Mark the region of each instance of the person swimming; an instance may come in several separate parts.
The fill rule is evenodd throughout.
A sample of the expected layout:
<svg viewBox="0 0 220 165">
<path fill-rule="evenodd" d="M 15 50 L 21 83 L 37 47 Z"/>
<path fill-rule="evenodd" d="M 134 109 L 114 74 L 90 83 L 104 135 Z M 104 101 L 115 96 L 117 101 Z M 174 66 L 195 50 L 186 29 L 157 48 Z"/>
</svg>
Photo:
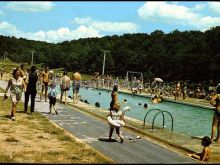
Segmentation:
<svg viewBox="0 0 220 165">
<path fill-rule="evenodd" d="M 160 99 L 158 99 L 160 98 L 156 95 L 153 97 L 152 97 L 151 101 L 154 103 L 158 103 L 162 100 Z"/>
<path fill-rule="evenodd" d="M 148 105 L 146 102 L 144 105 L 145 110 L 146 108 L 147 110 Z"/>
</svg>

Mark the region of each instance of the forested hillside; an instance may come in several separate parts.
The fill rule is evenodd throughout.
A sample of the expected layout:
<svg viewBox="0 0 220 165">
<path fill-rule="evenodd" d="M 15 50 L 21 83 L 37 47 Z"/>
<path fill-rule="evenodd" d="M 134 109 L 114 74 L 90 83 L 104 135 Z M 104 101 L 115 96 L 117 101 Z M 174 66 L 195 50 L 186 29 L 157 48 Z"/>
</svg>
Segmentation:
<svg viewBox="0 0 220 165">
<path fill-rule="evenodd" d="M 103 57 L 103 50 L 108 50 L 111 52 L 106 54 L 105 74 L 112 74 L 116 76 L 125 76 L 127 71 L 136 71 L 144 73 L 144 78 L 160 77 L 167 81 L 172 80 L 187 80 L 200 81 L 207 80 L 211 78 L 217 80 L 219 79 L 218 73 L 220 73 L 220 27 L 216 27 L 204 32 L 196 31 L 187 31 L 181 32 L 176 30 L 166 34 L 164 32 L 157 30 L 149 34 L 140 33 L 136 34 L 125 34 L 122 36 L 108 36 L 100 38 L 90 38 L 68 41 L 57 44 L 28 40 L 22 38 L 18 39 L 14 37 L 10 37 L 0 36 L 0 54 L 2 58 L 5 52 L 7 52 L 7 57 L 16 62 L 26 62 L 31 63 L 31 51 L 34 50 L 34 63 L 41 63 L 52 68 L 58 68 L 62 67 L 74 71 L 78 70 L 82 73 L 90 74 L 96 72 L 102 73 Z"/>
</svg>

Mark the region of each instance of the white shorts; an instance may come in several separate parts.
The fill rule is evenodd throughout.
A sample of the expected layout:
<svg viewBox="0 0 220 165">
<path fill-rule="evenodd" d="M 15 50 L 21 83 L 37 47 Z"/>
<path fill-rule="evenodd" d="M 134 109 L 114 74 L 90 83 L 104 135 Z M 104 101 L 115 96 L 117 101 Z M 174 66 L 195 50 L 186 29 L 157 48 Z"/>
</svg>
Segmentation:
<svg viewBox="0 0 220 165">
<path fill-rule="evenodd" d="M 12 102 L 16 104 L 17 103 L 21 100 L 21 95 L 13 93 L 10 94 Z"/>
</svg>

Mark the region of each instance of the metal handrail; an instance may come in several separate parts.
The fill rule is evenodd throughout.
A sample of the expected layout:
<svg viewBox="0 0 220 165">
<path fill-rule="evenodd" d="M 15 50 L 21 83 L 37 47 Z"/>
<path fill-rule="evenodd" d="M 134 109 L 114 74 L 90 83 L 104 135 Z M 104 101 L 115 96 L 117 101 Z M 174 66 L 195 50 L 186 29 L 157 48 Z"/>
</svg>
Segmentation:
<svg viewBox="0 0 220 165">
<path fill-rule="evenodd" d="M 173 132 L 173 118 L 171 114 L 167 111 L 161 111 L 156 114 L 155 115 L 153 119 L 152 126 L 152 131 L 154 127 L 154 123 L 156 116 L 160 113 L 162 113 L 163 117 L 163 130 L 164 128 L 164 122 L 165 124 L 164 119 L 164 114 L 163 113 L 165 112 L 169 114 L 172 120 L 172 125 L 171 129 Z"/>
<path fill-rule="evenodd" d="M 150 109 L 145 115 L 144 119 L 143 130 L 145 127 L 145 121 L 148 114 L 152 111 L 156 110 L 161 111 L 160 109 L 154 108 L 155 109 Z"/>
<path fill-rule="evenodd" d="M 171 128 L 173 132 L 173 117 L 170 112 L 166 111 L 163 111 L 159 109 L 155 108 L 156 109 L 152 109 L 148 111 L 145 115 L 144 119 L 143 130 L 145 127 L 145 123 L 147 115 L 152 111 L 156 110 L 160 112 L 158 112 L 156 113 L 153 119 L 152 126 L 152 131 L 154 127 L 154 122 L 157 115 L 161 113 L 162 113 L 163 117 L 163 128 L 164 130 L 165 120 L 164 112 L 169 114 L 171 118 L 172 123 L 172 127 Z"/>
<path fill-rule="evenodd" d="M 171 119 L 172 123 L 172 127 L 171 128 L 173 132 L 173 117 L 170 112 L 166 111 L 161 111 L 164 112 L 165 112 L 169 114 L 172 120 Z"/>
</svg>

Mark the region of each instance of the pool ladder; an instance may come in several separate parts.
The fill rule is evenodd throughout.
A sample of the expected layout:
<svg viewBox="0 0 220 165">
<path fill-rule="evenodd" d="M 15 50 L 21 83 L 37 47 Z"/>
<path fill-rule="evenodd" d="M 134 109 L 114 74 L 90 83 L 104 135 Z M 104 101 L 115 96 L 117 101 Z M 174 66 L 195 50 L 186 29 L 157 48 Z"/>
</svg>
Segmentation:
<svg viewBox="0 0 220 165">
<path fill-rule="evenodd" d="M 173 131 L 173 118 L 171 114 L 167 111 L 159 110 L 161 109 L 153 108 L 155 109 L 150 109 L 145 115 L 144 119 L 143 130 L 145 127 L 145 123 L 147 115 L 152 111 L 160 111 L 156 113 L 153 119 L 152 124 L 152 131 L 154 127 L 154 123 L 155 119 L 158 115 L 159 114 L 161 113 L 163 117 L 163 127 L 164 129 L 165 119 L 164 113 L 165 113 L 169 114 L 171 118 L 172 124 L 171 130 Z"/>
</svg>

